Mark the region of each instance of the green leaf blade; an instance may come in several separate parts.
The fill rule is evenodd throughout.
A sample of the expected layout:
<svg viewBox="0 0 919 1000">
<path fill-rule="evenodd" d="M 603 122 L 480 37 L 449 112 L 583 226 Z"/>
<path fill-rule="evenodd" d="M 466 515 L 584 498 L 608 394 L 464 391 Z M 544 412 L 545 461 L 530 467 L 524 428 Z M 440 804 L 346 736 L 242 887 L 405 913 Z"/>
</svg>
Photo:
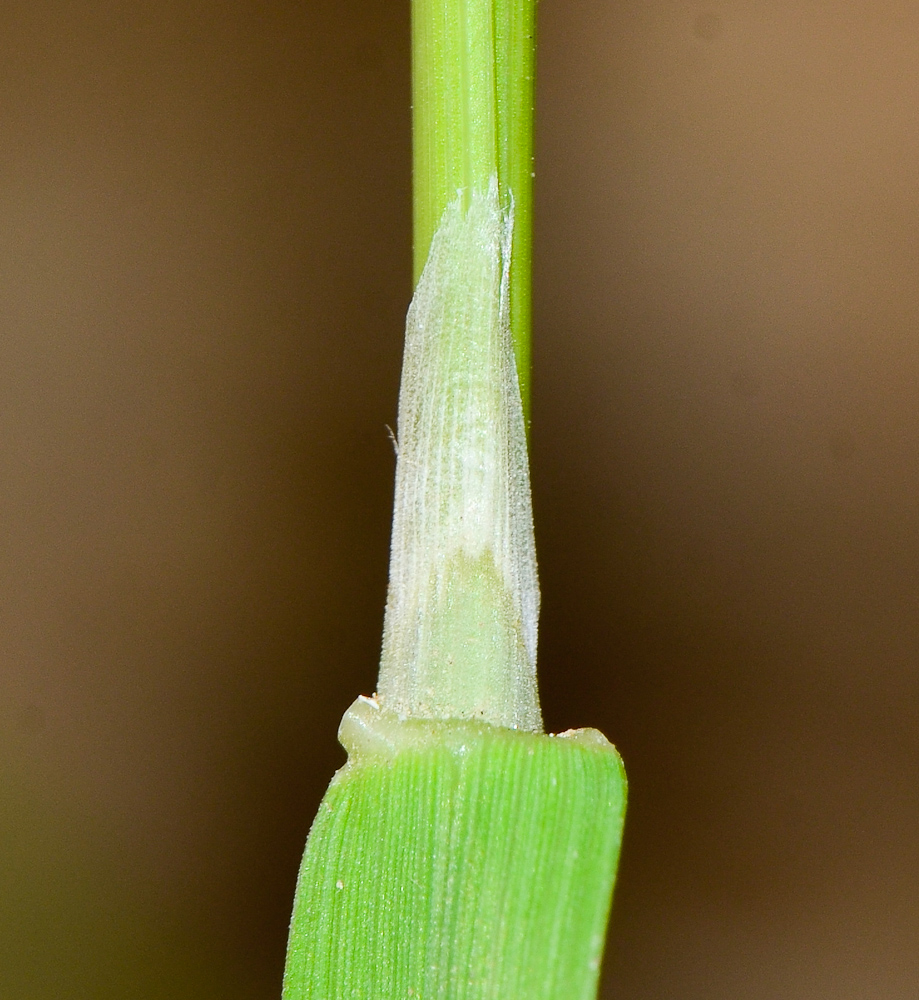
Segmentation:
<svg viewBox="0 0 919 1000">
<path fill-rule="evenodd" d="M 284 993 L 285 1000 L 550 1000 L 586 1000 L 594 996 L 619 848 L 626 796 L 625 775 L 617 752 L 591 729 L 566 737 L 526 734 L 477 723 L 399 722 L 394 718 L 366 723 L 384 733 L 383 739 L 353 749 L 351 760 L 332 783 L 311 831 L 299 880 Z"/>
</svg>

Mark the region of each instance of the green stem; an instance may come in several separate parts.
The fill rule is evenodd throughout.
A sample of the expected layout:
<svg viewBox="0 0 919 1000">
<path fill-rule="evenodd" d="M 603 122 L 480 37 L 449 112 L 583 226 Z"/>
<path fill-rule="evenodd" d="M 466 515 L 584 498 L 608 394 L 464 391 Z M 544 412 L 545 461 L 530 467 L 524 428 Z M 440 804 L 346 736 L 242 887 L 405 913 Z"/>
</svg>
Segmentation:
<svg viewBox="0 0 919 1000">
<path fill-rule="evenodd" d="M 431 241 L 447 207 L 461 190 L 467 207 L 474 191 L 485 195 L 492 177 L 497 177 L 502 205 L 513 204 L 514 225 L 510 281 L 510 322 L 524 413 L 529 414 L 531 299 L 533 138 L 533 98 L 535 51 L 535 0 L 412 0 L 414 189 L 414 274 L 417 282 L 427 260 Z"/>
</svg>

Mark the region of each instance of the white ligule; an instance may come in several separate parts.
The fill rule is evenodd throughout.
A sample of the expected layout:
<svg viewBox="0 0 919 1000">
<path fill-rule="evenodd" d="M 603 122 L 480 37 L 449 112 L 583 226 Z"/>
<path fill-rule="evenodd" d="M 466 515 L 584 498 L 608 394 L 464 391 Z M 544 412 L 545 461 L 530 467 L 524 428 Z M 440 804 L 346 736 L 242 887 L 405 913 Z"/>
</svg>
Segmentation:
<svg viewBox="0 0 919 1000">
<path fill-rule="evenodd" d="M 460 194 L 443 215 L 408 313 L 398 420 L 398 452 L 389 586 L 378 694 L 380 708 L 403 717 L 469 719 L 534 731 L 542 730 L 535 678 L 537 623 L 539 602 L 524 421 L 509 326 L 508 281 L 513 225 L 512 209 L 502 210 L 495 180 L 487 191 Z"/>
</svg>

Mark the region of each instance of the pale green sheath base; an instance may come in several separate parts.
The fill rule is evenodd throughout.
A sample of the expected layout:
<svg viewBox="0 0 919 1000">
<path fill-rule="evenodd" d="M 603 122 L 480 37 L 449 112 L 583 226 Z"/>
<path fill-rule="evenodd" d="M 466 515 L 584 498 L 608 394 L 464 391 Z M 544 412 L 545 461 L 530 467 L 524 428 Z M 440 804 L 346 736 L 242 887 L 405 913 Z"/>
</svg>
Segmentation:
<svg viewBox="0 0 919 1000">
<path fill-rule="evenodd" d="M 349 750 L 349 762 L 334 778 L 310 831 L 296 892 L 283 1000 L 589 1000 L 595 993 L 620 843 L 626 796 L 625 774 L 617 751 L 596 730 L 581 730 L 558 736 L 524 733 L 476 722 L 402 721 L 360 698 L 344 719 L 340 738 Z"/>
</svg>

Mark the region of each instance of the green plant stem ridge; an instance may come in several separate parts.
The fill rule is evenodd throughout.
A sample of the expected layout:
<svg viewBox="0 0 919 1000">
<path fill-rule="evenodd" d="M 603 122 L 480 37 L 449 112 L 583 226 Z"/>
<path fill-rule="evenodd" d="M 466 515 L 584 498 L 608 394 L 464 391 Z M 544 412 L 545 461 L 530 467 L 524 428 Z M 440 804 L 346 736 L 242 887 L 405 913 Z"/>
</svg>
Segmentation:
<svg viewBox="0 0 919 1000">
<path fill-rule="evenodd" d="M 533 176 L 533 114 L 536 0 L 412 0 L 414 259 L 415 279 L 419 279 L 427 261 L 431 242 L 448 206 L 460 191 L 467 209 L 474 191 L 484 195 L 495 176 L 503 209 L 513 205 L 515 223 L 509 275 L 509 322 L 516 357 L 524 415 L 529 414 Z"/>
</svg>

